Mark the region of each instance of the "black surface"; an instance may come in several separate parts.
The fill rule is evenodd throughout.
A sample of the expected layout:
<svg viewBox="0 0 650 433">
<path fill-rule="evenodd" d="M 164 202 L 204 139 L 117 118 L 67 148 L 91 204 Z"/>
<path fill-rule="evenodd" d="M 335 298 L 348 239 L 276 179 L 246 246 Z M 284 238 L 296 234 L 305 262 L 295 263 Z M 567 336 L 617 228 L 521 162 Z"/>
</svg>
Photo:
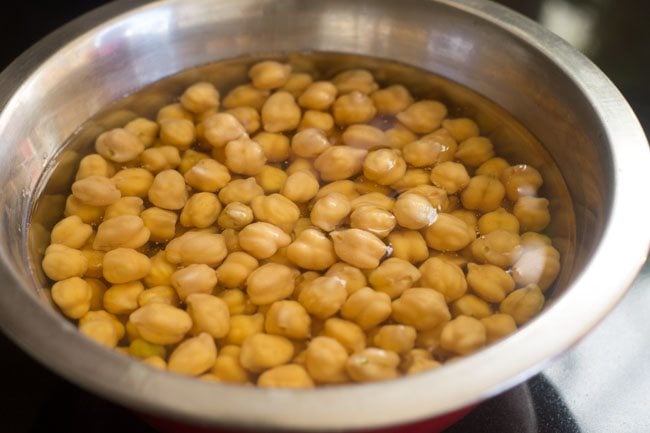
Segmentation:
<svg viewBox="0 0 650 433">
<path fill-rule="evenodd" d="M 86 392 L 51 373 L 26 355 L 4 336 L 0 335 L 0 376 L 2 380 L 0 395 L 0 433 L 29 433 L 62 432 L 104 433 L 129 432 L 151 433 L 155 431 L 130 411 Z M 650 6 L 643 0 L 572 0 L 568 2 L 591 11 L 596 16 L 592 56 L 630 101 L 647 131 L 650 126 L 650 48 Z M 550 381 L 562 375 L 551 373 L 537 376 L 522 385 L 483 403 L 467 417 L 449 429 L 448 433 L 494 432 L 542 433 L 609 432 L 611 428 L 598 427 L 608 424 L 587 422 L 589 418 L 605 417 L 606 413 L 590 412 L 582 398 L 573 399 L 568 406 L 562 399 L 563 390 L 554 388 Z M 62 2 L 14 1 L 0 13 L 0 69 L 40 38 L 71 19 L 105 2 L 86 0 L 69 0 Z M 503 0 L 506 4 L 537 19 L 544 6 L 544 1 Z M 650 428 L 646 409 L 644 414 L 631 412 L 623 432 L 647 432 Z M 601 389 L 594 395 L 585 395 L 585 399 L 591 399 L 608 408 L 621 390 Z M 599 346 L 596 336 L 573 351 L 581 354 L 580 347 Z M 641 371 L 644 380 L 650 373 Z M 561 361 L 555 371 L 563 370 Z M 580 414 L 581 422 L 576 421 L 576 413 Z M 568 390 L 570 395 L 575 395 L 575 390 Z M 557 4 L 560 0 L 547 0 Z"/>
</svg>

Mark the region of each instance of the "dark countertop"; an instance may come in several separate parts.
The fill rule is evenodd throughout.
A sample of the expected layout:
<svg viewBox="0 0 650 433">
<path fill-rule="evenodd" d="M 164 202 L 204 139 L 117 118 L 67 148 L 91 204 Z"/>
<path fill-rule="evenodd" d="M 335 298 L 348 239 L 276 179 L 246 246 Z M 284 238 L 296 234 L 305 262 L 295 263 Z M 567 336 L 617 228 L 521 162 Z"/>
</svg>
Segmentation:
<svg viewBox="0 0 650 433">
<path fill-rule="evenodd" d="M 650 297 L 650 265 L 646 264 L 643 271 L 628 294 L 615 310 L 594 332 L 532 379 L 499 396 L 485 402 L 463 420 L 449 429 L 448 433 L 495 432 L 561 432 L 650 432 L 650 371 L 646 368 L 650 357 L 650 322 L 646 318 Z M 639 0 L 503 0 L 506 4 L 538 20 L 585 51 L 609 76 L 631 103 L 646 130 L 650 132 L 650 24 L 650 4 Z M 86 433 L 131 432 L 149 433 L 155 431 L 128 410 L 87 393 L 43 368 L 0 334 L 0 373 L 3 380 L 3 390 L 0 394 L 1 431 L 9 433 L 82 432 Z M 0 69 L 37 40 L 74 17 L 106 2 L 99 0 L 72 0 L 49 3 L 32 0 L 15 3 L 0 15 Z"/>
</svg>

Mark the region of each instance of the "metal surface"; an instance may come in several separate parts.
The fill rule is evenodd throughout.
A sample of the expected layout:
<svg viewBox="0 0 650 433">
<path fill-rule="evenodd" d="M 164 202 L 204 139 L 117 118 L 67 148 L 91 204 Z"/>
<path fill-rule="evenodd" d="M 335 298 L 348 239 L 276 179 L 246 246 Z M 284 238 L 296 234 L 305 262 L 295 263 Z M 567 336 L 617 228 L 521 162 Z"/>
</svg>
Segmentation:
<svg viewBox="0 0 650 433">
<path fill-rule="evenodd" d="M 441 414 L 491 396 L 525 379 L 588 332 L 618 302 L 646 257 L 650 235 L 646 218 L 650 205 L 638 197 L 650 179 L 646 169 L 650 162 L 647 144 L 636 119 L 618 91 L 588 60 L 541 27 L 497 5 L 480 1 L 377 1 L 205 0 L 187 1 L 175 0 L 140 6 L 140 2 L 112 4 L 76 21 L 37 44 L 0 75 L 0 181 L 4 186 L 0 199 L 0 281 L 4 281 L 0 301 L 0 324 L 23 348 L 61 374 L 98 393 L 140 409 L 206 424 L 222 423 L 308 430 L 376 427 L 407 422 Z M 79 335 L 74 327 L 40 301 L 33 286 L 26 244 L 27 215 L 35 186 L 48 160 L 81 123 L 121 96 L 182 69 L 247 53 L 272 53 L 308 49 L 377 55 L 428 69 L 470 87 L 504 107 L 544 143 L 559 165 L 574 201 L 577 227 L 576 260 L 570 286 L 542 315 L 513 336 L 477 354 L 430 373 L 379 384 L 320 389 L 307 392 L 275 391 L 206 383 L 156 371 L 96 345 Z"/>
</svg>

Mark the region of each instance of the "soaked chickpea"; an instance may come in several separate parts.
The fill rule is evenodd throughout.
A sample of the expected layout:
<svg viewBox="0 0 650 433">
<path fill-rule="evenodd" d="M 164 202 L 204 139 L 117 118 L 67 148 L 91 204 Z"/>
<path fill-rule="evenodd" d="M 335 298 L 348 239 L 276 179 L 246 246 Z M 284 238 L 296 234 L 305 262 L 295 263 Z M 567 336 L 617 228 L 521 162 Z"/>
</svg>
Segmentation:
<svg viewBox="0 0 650 433">
<path fill-rule="evenodd" d="M 414 103 L 404 110 L 396 115 L 397 119 L 405 126 L 412 131 L 416 133 L 428 133 L 432 132 L 440 127 L 442 120 L 447 116 L 447 108 L 441 103 L 437 101 L 427 100 L 423 100 Z"/>
<path fill-rule="evenodd" d="M 160 108 L 154 121 L 141 116 L 96 137 L 94 153 L 81 158 L 62 219 L 54 224 L 41 266 L 51 282 L 51 300 L 89 339 L 158 368 L 206 380 L 271 388 L 312 388 L 316 386 L 384 380 L 436 368 L 508 336 L 539 313 L 560 270 L 560 254 L 549 237 L 538 232 L 550 225 L 550 201 L 539 194 L 544 181 L 538 169 L 497 156 L 494 149 L 507 144 L 482 136 L 479 125 L 471 118 L 446 118 L 458 110 L 416 93 L 384 74 L 353 68 L 328 77 L 322 71 L 292 72 L 295 61 L 264 60 L 248 69 L 250 81 L 225 91 L 209 81 L 195 82 L 178 95 L 178 102 Z M 551 226 L 549 233 L 559 237 L 562 232 Z M 381 89 L 376 79 L 389 84 Z"/>
</svg>

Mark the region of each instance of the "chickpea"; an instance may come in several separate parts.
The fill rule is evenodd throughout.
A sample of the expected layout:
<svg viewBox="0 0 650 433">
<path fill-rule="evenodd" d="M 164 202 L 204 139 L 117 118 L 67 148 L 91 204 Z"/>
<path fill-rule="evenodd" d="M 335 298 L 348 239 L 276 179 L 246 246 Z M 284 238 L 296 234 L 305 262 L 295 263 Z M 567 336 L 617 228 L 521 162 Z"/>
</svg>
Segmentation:
<svg viewBox="0 0 650 433">
<path fill-rule="evenodd" d="M 322 276 L 320 273 L 313 271 L 307 271 L 299 274 L 296 278 L 295 282 L 296 286 L 292 296 L 293 299 L 298 299 L 303 289 L 310 283 L 316 279 Z"/>
<path fill-rule="evenodd" d="M 376 113 L 376 109 L 373 104 L 372 100 L 366 95 L 356 90 L 349 93 L 343 94 L 337 98 L 332 107 L 332 111 L 335 121 L 338 125 L 345 126 L 360 123 L 366 123 L 374 117 Z"/>
<path fill-rule="evenodd" d="M 145 147 L 144 143 L 139 140 L 137 136 L 122 128 L 117 128 L 103 133 L 98 136 L 95 142 L 95 149 L 98 154 L 111 161 L 119 163 L 124 163 L 132 160 L 139 156 L 144 151 Z"/>
<path fill-rule="evenodd" d="M 215 148 L 219 148 L 225 146 L 228 142 L 239 139 L 247 135 L 245 128 L 233 114 L 227 113 L 214 113 L 203 120 L 203 136 L 207 142 Z"/>
<path fill-rule="evenodd" d="M 226 382 L 244 384 L 250 381 L 249 373 L 244 369 L 239 360 L 241 350 L 240 346 L 231 345 L 227 346 L 223 346 L 219 352 L 214 365 L 212 368 L 212 374 L 216 376 L 219 380 Z"/>
<path fill-rule="evenodd" d="M 243 287 L 243 286 L 251 272 L 259 266 L 258 260 L 244 252 L 233 252 L 227 256 L 224 262 L 217 268 L 216 274 L 220 283 L 226 287 L 233 288 Z"/>
<path fill-rule="evenodd" d="M 106 220 L 120 216 L 125 215 L 139 216 L 144 209 L 144 201 L 139 197 L 129 196 L 127 197 L 123 197 L 114 203 L 108 206 L 105 211 L 104 220 Z"/>
<path fill-rule="evenodd" d="M 110 178 L 115 172 L 115 168 L 112 163 L 111 163 L 98 154 L 90 154 L 81 159 L 76 175 L 75 180 L 80 180 L 92 176 L 97 176 Z"/>
<path fill-rule="evenodd" d="M 433 184 L 445 190 L 449 194 L 454 194 L 468 186 L 470 182 L 470 178 L 465 167 L 461 164 L 454 162 L 448 161 L 446 162 L 442 162 L 433 167 L 431 171 L 431 180 Z"/>
<path fill-rule="evenodd" d="M 364 195 L 373 193 L 374 194 L 383 196 L 387 198 L 386 202 L 392 202 L 392 199 L 389 197 L 393 192 L 389 186 L 385 185 L 381 185 L 361 175 L 355 179 L 356 187 L 358 193 Z"/>
<path fill-rule="evenodd" d="M 140 253 L 133 249 L 120 247 L 107 252 L 104 257 L 103 266 L 103 276 L 109 282 L 115 284 L 128 283 L 143 278 L 148 275 L 151 268 L 150 258 L 145 255 Z"/>
<path fill-rule="evenodd" d="M 389 351 L 395 352 L 401 354 L 408 352 L 413 349 L 415 342 L 417 333 L 414 327 L 402 325 L 386 325 L 379 328 L 373 339 L 375 345 L 380 348 Z"/>
<path fill-rule="evenodd" d="M 265 165 L 255 177 L 256 181 L 266 194 L 279 192 L 282 188 L 286 181 L 288 176 L 285 171 L 277 167 Z"/>
<path fill-rule="evenodd" d="M 174 238 L 176 229 L 176 224 L 178 217 L 175 212 L 154 207 L 150 207 L 142 212 L 140 215 L 145 227 L 150 231 L 150 240 L 157 242 L 165 242 Z"/>
<path fill-rule="evenodd" d="M 217 355 L 217 350 L 213 339 L 208 333 L 202 333 L 197 336 L 189 338 L 178 345 L 171 354 L 168 363 L 168 370 L 172 372 L 186 375 L 197 376 L 203 373 L 212 367 L 216 361 Z"/>
<path fill-rule="evenodd" d="M 440 102 L 429 100 L 423 100 L 413 103 L 404 110 L 396 115 L 397 119 L 405 126 L 415 133 L 429 133 L 439 128 L 442 121 L 447 116 L 447 108 Z"/>
<path fill-rule="evenodd" d="M 159 345 L 150 343 L 142 339 L 138 338 L 132 341 L 129 346 L 128 351 L 130 355 L 142 359 L 146 359 L 152 357 L 156 357 L 162 359 L 166 358 L 167 352 L 164 346 Z"/>
<path fill-rule="evenodd" d="M 277 226 L 264 222 L 258 222 L 247 225 L 239 234 L 239 241 L 242 249 L 258 259 L 263 259 L 271 257 L 280 248 L 288 246 L 291 242 L 291 237 L 284 232 Z"/>
<path fill-rule="evenodd" d="M 348 381 L 348 376 L 346 372 L 346 363 L 348 359 L 348 353 L 345 347 L 335 339 L 325 336 L 320 336 L 311 340 L 307 348 L 305 362 L 307 370 L 312 378 L 320 383 L 343 383 Z"/>
<path fill-rule="evenodd" d="M 302 94 L 305 90 L 313 81 L 313 79 L 311 75 L 307 73 L 290 73 L 288 80 L 280 89 L 288 92 L 295 96 L 296 98 Z"/>
<path fill-rule="evenodd" d="M 516 290 L 509 294 L 501 303 L 499 308 L 500 312 L 512 316 L 517 325 L 523 325 L 529 321 L 540 312 L 543 307 L 545 301 L 543 293 L 536 284 L 530 284 L 525 287 Z"/>
<path fill-rule="evenodd" d="M 273 162 L 281 162 L 285 160 L 289 157 L 290 141 L 288 137 L 280 133 L 274 133 L 262 131 L 253 137 L 253 140 L 260 145 L 268 161 Z"/>
<path fill-rule="evenodd" d="M 51 234 L 51 244 L 61 244 L 74 249 L 78 249 L 82 247 L 93 234 L 93 230 L 91 226 L 87 224 L 84 224 L 80 217 L 75 215 L 71 215 L 58 222 L 53 228 Z"/>
<path fill-rule="evenodd" d="M 180 219 L 181 226 L 189 227 L 206 228 L 212 226 L 217 219 L 221 210 L 221 204 L 215 194 L 207 192 L 200 192 L 193 195 L 189 198 L 181 212 Z"/>
<path fill-rule="evenodd" d="M 296 204 L 282 195 L 278 194 L 273 194 L 269 196 L 259 196 L 254 198 L 251 203 L 251 207 L 256 219 L 260 221 L 267 222 L 275 225 L 288 232 L 292 230 L 300 215 L 300 210 Z"/>
<path fill-rule="evenodd" d="M 84 204 L 92 206 L 106 206 L 115 202 L 121 197 L 121 193 L 115 184 L 109 179 L 105 177 L 92 175 L 84 178 L 73 183 L 72 188 L 72 193 L 74 197 Z"/>
<path fill-rule="evenodd" d="M 252 83 L 256 88 L 266 90 L 278 88 L 284 86 L 287 82 L 291 73 L 291 66 L 287 64 L 283 64 L 275 61 L 264 61 L 257 63 L 250 68 L 248 75 L 251 79 Z"/>
<path fill-rule="evenodd" d="M 281 190 L 281 194 L 288 198 L 291 201 L 298 203 L 304 203 L 312 199 L 317 193 L 320 187 L 318 180 L 309 171 L 299 171 L 289 175 Z"/>
<path fill-rule="evenodd" d="M 316 196 L 316 199 L 320 199 L 332 193 L 339 193 L 346 197 L 350 201 L 360 196 L 357 190 L 357 184 L 350 180 L 339 180 L 337 181 L 329 182 L 321 188 Z"/>
<path fill-rule="evenodd" d="M 122 284 L 115 284 L 105 291 L 103 298 L 103 307 L 109 312 L 115 314 L 129 314 L 139 308 L 138 300 L 140 295 L 144 290 L 144 286 L 138 281 L 134 281 Z"/>
<path fill-rule="evenodd" d="M 188 87 L 180 97 L 180 103 L 185 109 L 193 113 L 198 114 L 205 112 L 212 109 L 219 109 L 220 97 L 219 92 L 212 83 L 206 82 L 198 82 Z"/>
<path fill-rule="evenodd" d="M 479 136 L 480 133 L 478 125 L 472 119 L 466 118 L 457 118 L 455 119 L 445 119 L 442 123 L 442 127 L 449 132 L 456 141 L 461 142 L 470 138 Z"/>
<path fill-rule="evenodd" d="M 268 369 L 282 365 L 290 361 L 294 354 L 294 348 L 290 340 L 280 336 L 258 333 L 250 336 L 245 339 L 241 347 L 240 360 L 242 366 L 251 372 L 258 373 Z"/>
<path fill-rule="evenodd" d="M 224 340 L 224 344 L 239 346 L 241 346 L 248 337 L 257 334 L 262 333 L 264 329 L 264 315 L 259 313 L 251 315 L 231 315 L 230 326 L 230 331 Z"/>
<path fill-rule="evenodd" d="M 504 169 L 499 177 L 505 186 L 507 198 L 514 202 L 520 198 L 526 196 L 536 196 L 538 189 L 543 185 L 543 180 L 541 175 L 538 170 L 531 166 L 524 164 L 510 166 Z"/>
<path fill-rule="evenodd" d="M 302 366 L 294 364 L 288 364 L 268 369 L 259 376 L 257 383 L 258 386 L 264 388 L 293 388 L 297 389 L 312 388 L 314 387 L 314 382 L 307 372 Z"/>
<path fill-rule="evenodd" d="M 437 142 L 441 144 L 441 150 L 438 157 L 438 162 L 445 162 L 453 160 L 456 152 L 458 148 L 458 144 L 456 141 L 446 129 L 441 128 L 425 136 L 425 137 L 430 138 L 434 138 Z"/>
<path fill-rule="evenodd" d="M 313 163 L 314 161 L 310 159 L 302 158 L 294 158 L 285 171 L 288 176 L 303 171 L 311 174 L 318 179 L 318 173 L 314 167 Z"/>
<path fill-rule="evenodd" d="M 412 349 L 412 350 L 403 355 L 403 360 L 399 368 L 408 375 L 420 373 L 432 369 L 440 367 L 442 365 L 437 361 L 433 360 L 432 356 L 427 350 L 421 349 Z"/>
<path fill-rule="evenodd" d="M 259 173 L 267 161 L 262 148 L 258 143 L 246 137 L 244 137 L 228 142 L 225 147 L 226 157 L 225 165 L 233 172 L 241 174 L 253 176 Z"/>
<path fill-rule="evenodd" d="M 396 378 L 399 375 L 397 369 L 400 362 L 399 356 L 394 352 L 376 348 L 368 348 L 350 356 L 346 364 L 346 371 L 353 380 L 357 382 L 369 382 Z"/>
<path fill-rule="evenodd" d="M 104 221 L 98 227 L 97 232 L 92 245 L 95 250 L 108 251 L 119 247 L 132 248 L 138 248 L 144 245 L 149 240 L 150 234 L 149 228 L 145 227 L 144 220 L 138 216 L 132 215 L 122 215 Z"/>
<path fill-rule="evenodd" d="M 258 110 L 260 110 L 270 94 L 271 93 L 267 90 L 258 89 L 248 84 L 235 87 L 227 94 L 223 100 L 223 106 L 227 109 L 243 106 L 249 106 Z"/>
<path fill-rule="evenodd" d="M 158 123 L 143 117 L 139 117 L 127 123 L 124 127 L 125 130 L 135 136 L 147 147 L 152 146 L 158 136 L 159 128 Z"/>
<path fill-rule="evenodd" d="M 343 262 L 338 262 L 331 266 L 325 275 L 328 277 L 335 277 L 341 279 L 345 284 L 345 288 L 349 295 L 366 286 L 367 282 L 365 274 L 359 269 Z"/>
<path fill-rule="evenodd" d="M 240 123 L 245 129 L 246 133 L 251 134 L 255 132 L 260 128 L 261 124 L 260 115 L 258 111 L 251 107 L 237 107 L 227 111 L 227 113 L 232 114 Z M 242 137 L 238 138 L 241 139 Z"/>
<path fill-rule="evenodd" d="M 468 185 L 461 194 L 461 200 L 465 208 L 474 210 L 478 210 L 482 212 L 489 212 L 499 208 L 505 195 L 505 190 L 500 181 L 491 177 L 482 175 L 478 175 L 471 178 Z"/>
<path fill-rule="evenodd" d="M 457 265 L 437 257 L 431 257 L 420 266 L 421 278 L 420 282 L 423 286 L 431 288 L 442 294 L 446 302 L 450 303 L 464 295 L 467 290 L 467 283 L 462 269 Z"/>
<path fill-rule="evenodd" d="M 481 234 L 486 235 L 497 230 L 504 230 L 514 234 L 518 234 L 520 229 L 519 220 L 513 215 L 503 208 L 499 208 L 491 212 L 486 213 L 479 218 L 478 223 L 478 229 Z"/>
<path fill-rule="evenodd" d="M 249 224 L 253 221 L 253 210 L 248 206 L 242 203 L 236 202 L 231 202 L 226 206 L 218 217 L 217 222 L 220 227 L 239 230 Z"/>
<path fill-rule="evenodd" d="M 315 128 L 323 131 L 329 133 L 333 130 L 334 126 L 334 119 L 331 114 L 325 112 L 310 110 L 306 110 L 303 114 L 302 120 L 298 128 L 300 130 L 311 128 Z"/>
<path fill-rule="evenodd" d="M 387 142 L 388 147 L 395 149 L 403 149 L 407 144 L 412 142 L 418 139 L 417 135 L 416 135 L 407 128 L 402 125 L 398 123 L 394 126 L 384 131 Z"/>
<path fill-rule="evenodd" d="M 369 153 L 365 159 L 363 165 L 363 173 L 368 179 L 383 185 L 390 185 L 403 177 L 406 171 L 406 163 L 395 150 L 389 149 L 379 149 Z"/>
<path fill-rule="evenodd" d="M 167 369 L 167 365 L 166 361 L 161 358 L 157 356 L 153 356 L 142 360 L 144 361 L 142 362 L 153 368 L 161 370 L 165 370 Z"/>
<path fill-rule="evenodd" d="M 334 249 L 338 257 L 342 260 L 361 269 L 372 269 L 377 267 L 380 261 L 386 253 L 386 245 L 376 236 L 368 231 L 352 228 L 353 229 L 340 230 L 329 233 L 334 243 Z"/>
<path fill-rule="evenodd" d="M 287 298 L 293 293 L 295 285 L 295 270 L 287 266 L 274 263 L 268 263 L 259 267 L 251 272 L 247 279 L 247 293 L 252 303 L 258 305 L 263 305 L 272 303 Z"/>
<path fill-rule="evenodd" d="M 386 237 L 394 228 L 396 224 L 396 218 L 391 212 L 376 206 L 366 205 L 355 209 L 350 216 L 350 226 L 355 229 L 361 229 L 371 233 L 381 238 Z"/>
<path fill-rule="evenodd" d="M 351 69 L 337 74 L 333 79 L 332 82 L 341 94 L 356 91 L 366 94 L 370 94 L 379 88 L 373 76 L 369 71 L 362 69 Z"/>
<path fill-rule="evenodd" d="M 548 209 L 549 203 L 548 199 L 525 196 L 521 196 L 514 205 L 513 210 L 513 214 L 516 216 L 520 223 L 521 230 L 526 231 L 542 231 L 550 222 L 550 213 Z"/>
<path fill-rule="evenodd" d="M 520 237 L 521 245 L 527 249 L 535 247 L 540 247 L 545 245 L 552 246 L 552 242 L 549 237 L 539 233 L 533 232 L 525 232 Z"/>
<path fill-rule="evenodd" d="M 436 210 L 426 198 L 418 194 L 406 193 L 399 196 L 394 208 L 393 212 L 399 225 L 408 229 L 420 229 L 430 226 L 436 220 L 438 215 Z"/>
<path fill-rule="evenodd" d="M 299 234 L 291 244 L 287 247 L 287 258 L 292 262 L 304 269 L 315 270 L 326 270 L 336 262 L 336 256 L 334 250 L 332 241 L 326 237 L 326 235 L 316 229 L 306 229 Z"/>
<path fill-rule="evenodd" d="M 392 302 L 392 316 L 395 321 L 401 324 L 415 327 L 419 331 L 425 331 L 433 328 L 443 322 L 449 320 L 451 316 L 442 294 L 432 289 L 426 288 L 409 288 L 404 291 L 399 298 Z"/>
<path fill-rule="evenodd" d="M 47 277 L 55 281 L 65 280 L 74 277 L 81 277 L 86 273 L 88 266 L 88 261 L 81 251 L 66 246 L 62 244 L 52 244 L 46 249 L 42 264 L 43 270 Z"/>
<path fill-rule="evenodd" d="M 392 250 L 393 251 L 392 256 L 398 258 L 403 259 L 411 263 L 416 264 L 426 260 L 429 255 L 428 247 L 424 239 L 420 233 L 416 231 L 402 230 L 395 230 L 388 235 L 388 243 Z"/>
<path fill-rule="evenodd" d="M 72 319 L 77 319 L 82 317 L 89 311 L 92 294 L 91 288 L 87 282 L 80 278 L 75 276 L 57 281 L 52 287 L 52 299 L 56 305 L 60 308 L 63 314 Z"/>
<path fill-rule="evenodd" d="M 80 323 L 78 328 L 81 333 L 100 344 L 110 348 L 115 348 L 118 342 L 118 340 L 114 325 L 108 320 L 92 320 L 82 323 Z"/>
<path fill-rule="evenodd" d="M 466 316 L 459 316 L 446 324 L 441 333 L 440 342 L 442 348 L 458 355 L 467 355 L 479 349 L 485 345 L 487 340 L 485 326 L 478 320 L 472 317 Z"/>
<path fill-rule="evenodd" d="M 291 140 L 291 150 L 298 156 L 306 158 L 314 158 L 318 156 L 330 147 L 330 143 L 324 132 L 315 128 L 307 128 L 309 129 L 304 129 L 295 134 Z"/>
<path fill-rule="evenodd" d="M 511 315 L 500 313 L 502 314 L 496 314 L 487 317 L 480 320 L 486 330 L 487 343 L 490 344 L 503 338 L 515 332 L 518 329 L 515 322 Z"/>
<path fill-rule="evenodd" d="M 425 238 L 429 247 L 441 251 L 457 251 L 462 249 L 471 243 L 475 239 L 476 235 L 474 231 L 461 219 L 452 215 L 445 213 L 440 213 L 435 221 L 426 229 Z"/>
<path fill-rule="evenodd" d="M 423 169 L 412 169 L 407 169 L 403 177 L 390 185 L 391 188 L 399 193 L 401 193 L 415 187 L 426 186 L 430 186 L 430 172 Z"/>
<path fill-rule="evenodd" d="M 165 145 L 173 146 L 181 150 L 186 150 L 196 141 L 196 133 L 194 124 L 191 120 L 183 119 L 166 119 L 160 123 L 160 136 L 161 142 Z"/>
<path fill-rule="evenodd" d="M 531 284 L 536 284 L 542 291 L 546 291 L 552 284 L 558 276 L 560 269 L 560 254 L 556 249 L 549 245 L 545 245 L 538 247 L 524 247 L 524 251 L 512 267 L 512 276 L 517 286 L 527 286 Z"/>
<path fill-rule="evenodd" d="M 158 111 L 156 118 L 156 122 L 160 123 L 165 120 L 172 119 L 184 119 L 192 121 L 194 117 L 192 113 L 187 110 L 179 103 L 173 103 L 175 104 L 170 104 L 163 107 Z"/>
<path fill-rule="evenodd" d="M 95 223 L 103 217 L 106 208 L 102 206 L 94 206 L 84 203 L 72 194 L 67 197 L 64 211 L 64 215 L 67 216 L 75 215 L 79 216 L 84 223 L 89 224 Z"/>
<path fill-rule="evenodd" d="M 221 234 L 195 231 L 189 231 L 180 236 L 175 238 L 168 243 L 165 249 L 166 259 L 173 264 L 179 264 L 186 266 L 193 264 L 205 264 L 211 267 L 215 267 L 221 263 L 228 253 L 224 238 Z"/>
<path fill-rule="evenodd" d="M 265 102 L 261 110 L 262 121 L 265 131 L 274 133 L 293 130 L 297 128 L 300 122 L 301 116 L 301 111 L 295 100 L 294 96 L 287 92 L 283 91 L 277 91 L 270 96 Z"/>
<path fill-rule="evenodd" d="M 392 85 L 383 89 L 377 90 L 370 95 L 379 114 L 387 115 L 395 115 L 407 109 L 413 102 L 413 98 L 407 88 L 401 85 Z"/>
<path fill-rule="evenodd" d="M 190 316 L 193 324 L 192 331 L 193 335 L 199 335 L 205 332 L 214 338 L 221 338 L 226 336 L 230 329 L 230 314 L 227 304 L 221 299 L 206 293 L 193 293 L 186 297 L 185 301 L 187 305 L 187 312 Z"/>
<path fill-rule="evenodd" d="M 80 250 L 87 261 L 87 268 L 84 274 L 85 277 L 96 278 L 101 278 L 103 275 L 102 271 L 104 252 L 94 250 L 90 247 Z"/>
<path fill-rule="evenodd" d="M 330 82 L 324 81 L 317 81 L 310 84 L 300 96 L 298 102 L 300 106 L 306 109 L 323 111 L 328 109 L 336 99 L 337 93 L 337 89 L 335 85 Z"/>
<path fill-rule="evenodd" d="M 183 176 L 175 170 L 164 170 L 156 175 L 148 192 L 149 201 L 154 205 L 160 208 L 171 210 L 177 210 L 182 208 L 185 204 L 188 196 Z"/>
<path fill-rule="evenodd" d="M 283 300 L 272 303 L 266 314 L 265 321 L 265 331 L 269 334 L 278 335 L 293 339 L 305 339 L 310 336 L 311 320 L 310 316 L 302 305 L 295 301 L 287 300 Z"/>
<path fill-rule="evenodd" d="M 163 345 L 174 344 L 180 342 L 192 326 L 192 320 L 188 313 L 176 307 L 162 303 L 152 303 L 142 307 L 130 314 L 129 319 L 134 325 L 137 331 L 143 339 L 151 343 Z"/>
<path fill-rule="evenodd" d="M 129 168 L 118 171 L 111 180 L 120 191 L 122 197 L 126 196 L 147 197 L 147 194 L 154 180 L 154 176 L 148 171 L 142 168 Z"/>
<path fill-rule="evenodd" d="M 504 268 L 510 267 L 519 257 L 522 251 L 520 244 L 519 235 L 505 230 L 499 229 L 491 232 L 477 239 L 472 243 L 471 248 L 472 255 L 479 261 L 489 263 Z"/>
<path fill-rule="evenodd" d="M 457 317 L 462 315 L 482 319 L 493 314 L 492 309 L 489 304 L 482 299 L 472 294 L 466 294 L 453 302 L 451 310 L 454 317 Z"/>
<path fill-rule="evenodd" d="M 177 168 L 180 173 L 184 175 L 200 161 L 211 157 L 207 154 L 202 152 L 198 152 L 191 149 L 183 151 L 180 162 Z"/>
<path fill-rule="evenodd" d="M 210 294 L 217 284 L 217 276 L 214 270 L 210 267 L 204 264 L 193 264 L 180 269 L 173 273 L 171 277 L 171 283 L 178 295 L 182 302 L 191 294 L 198 293 Z"/>
<path fill-rule="evenodd" d="M 503 173 L 510 165 L 507 160 L 499 157 L 493 157 L 483 163 L 476 169 L 475 174 L 478 175 L 484 175 L 500 179 Z"/>
<path fill-rule="evenodd" d="M 387 147 L 388 145 L 387 139 L 384 132 L 380 129 L 369 125 L 361 124 L 347 126 L 341 137 L 343 144 L 351 147 L 368 150 L 381 147 Z"/>
<path fill-rule="evenodd" d="M 472 290 L 485 300 L 489 302 L 497 303 L 502 301 L 515 287 L 515 283 L 511 276 L 506 273 L 503 269 L 493 265 L 480 265 L 469 263 L 468 268 L 467 281 Z"/>
<path fill-rule="evenodd" d="M 176 271 L 176 266 L 168 261 L 166 257 L 166 253 L 164 251 L 160 251 L 150 258 L 151 268 L 149 274 L 142 279 L 147 287 L 166 286 L 171 286 L 171 275 Z"/>
<path fill-rule="evenodd" d="M 399 297 L 404 291 L 412 286 L 415 282 L 419 280 L 421 275 L 419 270 L 408 261 L 398 258 L 392 258 L 388 259 L 381 263 L 379 267 L 371 272 L 368 278 L 370 284 L 375 290 L 386 293 L 393 299 Z"/>
<path fill-rule="evenodd" d="M 229 204 L 233 202 L 239 202 L 245 204 L 250 204 L 253 198 L 264 195 L 264 190 L 256 183 L 255 178 L 251 177 L 246 179 L 235 179 L 226 184 L 219 192 L 218 196 L 220 201 L 224 204 Z"/>
<path fill-rule="evenodd" d="M 363 149 L 354 148 L 349 146 L 332 146 L 323 152 L 314 162 L 314 166 L 323 181 L 333 181 L 347 179 L 361 172 L 366 156 L 368 152 Z"/>
<path fill-rule="evenodd" d="M 138 296 L 137 302 L 140 307 L 153 303 L 164 303 L 173 306 L 178 306 L 179 300 L 177 293 L 172 287 L 166 286 L 154 286 L 141 292 Z"/>
<path fill-rule="evenodd" d="M 472 167 L 477 167 L 487 161 L 494 156 L 493 146 L 490 140 L 484 137 L 470 137 L 460 143 L 454 156 L 467 166 Z"/>
<path fill-rule="evenodd" d="M 411 165 L 415 167 L 425 167 L 433 165 L 437 162 L 440 153 L 442 149 L 442 145 L 436 141 L 434 137 L 426 136 L 407 144 L 403 147 L 402 152 L 405 160 Z"/>
<path fill-rule="evenodd" d="M 345 285 L 345 281 L 337 277 L 319 277 L 307 283 L 299 293 L 298 300 L 303 307 L 313 316 L 320 319 L 325 319 L 332 316 L 338 312 L 345 302 L 348 295 Z"/>
<path fill-rule="evenodd" d="M 239 233 L 233 229 L 226 229 L 222 231 L 222 232 L 226 245 L 228 251 L 232 252 L 243 251 L 239 243 Z"/>
<path fill-rule="evenodd" d="M 319 228 L 327 232 L 335 230 L 343 221 L 347 217 L 351 210 L 350 202 L 346 196 L 337 192 L 332 192 L 323 197 L 318 199 L 313 206 L 310 215 L 311 222 Z"/>
<path fill-rule="evenodd" d="M 341 316 L 356 323 L 364 330 L 368 330 L 385 321 L 391 314 L 391 303 L 389 295 L 385 293 L 376 291 L 368 287 L 364 287 L 359 289 L 350 295 L 341 308 Z"/>
</svg>

